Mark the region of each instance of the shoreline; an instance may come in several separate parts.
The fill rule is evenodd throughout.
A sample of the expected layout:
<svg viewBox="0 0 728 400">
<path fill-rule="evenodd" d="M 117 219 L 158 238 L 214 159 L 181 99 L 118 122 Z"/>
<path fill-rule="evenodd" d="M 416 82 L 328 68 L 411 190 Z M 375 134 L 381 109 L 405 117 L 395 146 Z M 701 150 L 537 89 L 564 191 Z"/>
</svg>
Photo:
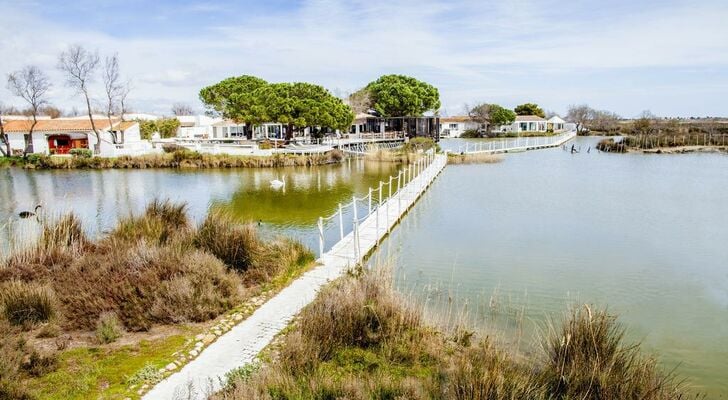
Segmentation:
<svg viewBox="0 0 728 400">
<path fill-rule="evenodd" d="M 340 163 L 346 158 L 345 154 L 338 150 L 332 150 L 325 153 L 305 155 L 289 154 L 276 154 L 268 156 L 237 156 L 225 154 L 207 154 L 190 151 L 178 151 L 170 153 L 154 154 L 135 156 L 109 157 L 64 157 L 45 155 L 30 155 L 26 157 L 6 157 L 0 158 L 0 168 L 19 168 L 28 170 L 77 169 L 95 170 L 108 169 L 193 169 L 266 168 L 312 166 L 327 165 Z"/>
</svg>

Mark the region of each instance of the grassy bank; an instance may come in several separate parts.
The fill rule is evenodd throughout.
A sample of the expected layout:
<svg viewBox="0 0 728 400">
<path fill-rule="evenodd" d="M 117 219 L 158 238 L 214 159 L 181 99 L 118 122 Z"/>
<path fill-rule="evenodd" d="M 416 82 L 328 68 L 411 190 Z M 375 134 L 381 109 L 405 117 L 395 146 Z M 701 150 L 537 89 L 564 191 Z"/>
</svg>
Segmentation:
<svg viewBox="0 0 728 400">
<path fill-rule="evenodd" d="M 502 156 L 499 155 L 483 153 L 465 154 L 448 153 L 448 164 L 478 164 L 497 163 L 503 160 Z"/>
<path fill-rule="evenodd" d="M 490 338 L 459 327 L 436 329 L 424 320 L 422 307 L 396 294 L 386 274 L 369 273 L 359 276 L 346 276 L 323 291 L 313 303 L 304 309 L 296 324 L 269 352 L 264 365 L 244 368 L 231 375 L 225 390 L 215 395 L 215 399 L 461 399 L 676 399 L 689 398 L 680 382 L 673 376 L 660 370 L 655 359 L 642 353 L 638 345 L 625 342 L 623 329 L 611 315 L 585 306 L 569 314 L 560 322 L 547 328 L 537 354 L 517 358 L 497 346 Z"/>
<path fill-rule="evenodd" d="M 416 161 L 421 157 L 422 153 L 433 149 L 436 151 L 440 151 L 439 145 L 431 138 L 418 137 L 411 139 L 401 147 L 396 149 L 382 149 L 370 150 L 365 155 L 365 159 L 368 161 L 400 163 L 410 163 Z"/>
<path fill-rule="evenodd" d="M 724 151 L 728 150 L 728 135 L 688 134 L 661 134 L 656 133 L 645 135 L 629 135 L 616 140 L 612 138 L 602 140 L 597 144 L 597 149 L 607 152 L 615 152 L 622 153 L 630 151 L 659 152 L 678 152 L 711 151 L 720 150 Z"/>
<path fill-rule="evenodd" d="M 233 156 L 225 154 L 205 154 L 188 150 L 177 150 L 169 153 L 155 154 L 139 156 L 125 156 L 113 158 L 104 157 L 64 156 L 52 156 L 32 154 L 26 157 L 6 157 L 0 158 L 0 167 L 14 166 L 29 169 L 135 169 L 158 168 L 265 168 L 322 165 L 340 162 L 344 157 L 341 151 L 335 150 L 320 154 L 304 155 L 276 154 L 269 156 Z"/>
<path fill-rule="evenodd" d="M 133 397 L 165 372 L 159 369 L 175 361 L 169 372 L 198 354 L 202 348 L 254 310 L 268 294 L 281 288 L 312 264 L 313 255 L 299 243 L 282 238 L 263 241 L 251 225 L 237 223 L 224 213 L 212 212 L 197 227 L 191 223 L 184 205 L 154 200 L 143 214 L 122 219 L 112 231 L 96 240 L 86 237 L 80 221 L 72 214 L 43 223 L 41 236 L 32 245 L 13 250 L 0 266 L 0 321 L 10 334 L 4 336 L 0 351 L 0 398 L 90 398 L 121 393 Z M 211 337 L 207 334 L 208 328 L 217 332 Z"/>
</svg>

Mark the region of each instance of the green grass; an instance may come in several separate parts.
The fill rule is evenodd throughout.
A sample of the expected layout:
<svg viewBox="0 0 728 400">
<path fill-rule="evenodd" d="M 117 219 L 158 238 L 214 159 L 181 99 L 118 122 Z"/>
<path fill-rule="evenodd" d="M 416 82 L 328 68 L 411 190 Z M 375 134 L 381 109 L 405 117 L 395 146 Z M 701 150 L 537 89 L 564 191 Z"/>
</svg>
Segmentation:
<svg viewBox="0 0 728 400">
<path fill-rule="evenodd" d="M 135 389 L 130 389 L 128 381 L 149 364 L 157 370 L 175 360 L 174 353 L 183 347 L 193 337 L 192 333 L 171 336 L 156 341 L 142 341 L 138 344 L 114 348 L 93 347 L 72 349 L 59 354 L 59 369 L 42 377 L 28 380 L 29 389 L 37 398 L 51 400 L 100 398 L 109 399 L 140 398 Z"/>
</svg>

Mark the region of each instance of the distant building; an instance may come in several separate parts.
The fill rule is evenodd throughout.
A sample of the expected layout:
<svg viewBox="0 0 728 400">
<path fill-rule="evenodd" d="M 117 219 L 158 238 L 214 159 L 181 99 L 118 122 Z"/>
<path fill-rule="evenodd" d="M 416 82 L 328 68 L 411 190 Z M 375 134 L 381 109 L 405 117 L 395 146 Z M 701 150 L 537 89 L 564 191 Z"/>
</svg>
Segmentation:
<svg viewBox="0 0 728 400">
<path fill-rule="evenodd" d="M 222 121 L 222 118 L 215 118 L 204 115 L 188 115 L 184 116 L 178 116 L 174 117 L 181 122 L 177 132 L 177 137 L 186 138 L 210 138 L 213 132 L 213 125 Z"/>
<path fill-rule="evenodd" d="M 371 114 L 359 113 L 355 118 L 349 131 L 349 138 L 382 138 L 407 137 L 411 138 L 418 137 L 430 137 L 439 141 L 440 133 L 440 118 L 435 116 L 413 117 L 379 117 Z"/>
<path fill-rule="evenodd" d="M 566 126 L 566 121 L 565 121 L 561 118 L 558 116 L 554 116 L 550 118 L 549 118 L 547 122 L 547 130 L 552 130 L 550 131 L 557 132 L 564 131 Z"/>
<path fill-rule="evenodd" d="M 461 136 L 466 130 L 476 130 L 480 128 L 480 124 L 474 121 L 468 116 L 454 116 L 450 117 L 440 117 L 440 137 L 451 137 L 456 138 Z"/>
<path fill-rule="evenodd" d="M 37 154 L 54 154 L 61 155 L 68 154 L 73 148 L 88 149 L 93 149 L 98 140 L 92 129 L 91 120 L 87 119 L 71 118 L 45 119 L 38 121 L 33 130 L 33 152 Z M 127 154 L 136 154 L 142 152 L 149 147 L 148 142 L 141 140 L 139 125 L 136 121 L 122 121 L 113 118 L 110 126 L 108 118 L 93 120 L 100 136 L 100 147 L 102 156 L 114 156 Z M 9 140 L 12 154 L 22 154 L 25 148 L 25 139 L 29 132 L 33 122 L 29 120 L 9 120 L 4 122 L 4 128 Z"/>
</svg>

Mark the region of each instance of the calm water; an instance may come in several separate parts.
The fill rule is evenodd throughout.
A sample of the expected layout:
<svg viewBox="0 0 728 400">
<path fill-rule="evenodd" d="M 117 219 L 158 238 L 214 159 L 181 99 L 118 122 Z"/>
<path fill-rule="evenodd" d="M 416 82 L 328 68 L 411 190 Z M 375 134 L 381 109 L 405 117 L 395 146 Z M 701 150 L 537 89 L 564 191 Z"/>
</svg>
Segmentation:
<svg viewBox="0 0 728 400">
<path fill-rule="evenodd" d="M 728 155 L 622 155 L 585 152 L 597 139 L 578 139 L 582 152 L 574 155 L 557 149 L 507 155 L 500 164 L 449 166 L 397 229 L 379 255 L 393 257 L 401 284 L 412 292 L 430 297 L 440 289 L 468 302 L 472 311 L 484 304 L 487 310 L 491 297 L 502 312 L 515 314 L 524 309 L 523 340 L 534 342 L 534 327 L 543 326 L 546 317 L 560 317 L 571 304 L 587 303 L 609 307 L 627 327 L 633 340 L 642 340 L 648 350 L 658 353 L 665 366 L 674 368 L 713 397 L 728 397 Z M 512 324 L 500 327 L 508 336 L 517 333 Z M 444 148 L 458 148 L 460 140 L 444 141 Z"/>
<path fill-rule="evenodd" d="M 318 249 L 317 217 L 335 212 L 339 202 L 346 203 L 355 195 L 361 197 L 367 194 L 369 187 L 378 184 L 379 180 L 396 173 L 397 165 L 375 163 L 353 160 L 339 165 L 299 168 L 262 169 L 208 170 L 183 171 L 173 170 L 32 171 L 11 168 L 0 170 L 0 241 L 7 243 L 9 226 L 17 231 L 34 228 L 37 224 L 34 219 L 18 220 L 17 213 L 24 210 L 32 210 L 36 204 L 42 204 L 46 214 L 57 214 L 72 211 L 81 218 L 90 234 L 97 234 L 113 228 L 120 216 L 141 212 L 149 201 L 155 198 L 187 203 L 191 217 L 197 221 L 204 217 L 211 207 L 226 209 L 243 221 L 260 221 L 264 232 L 287 235 L 299 239 L 313 249 Z M 287 185 L 282 189 L 273 189 L 269 182 L 274 179 L 284 179 Z M 327 229 L 327 241 L 333 243 L 334 229 Z"/>
<path fill-rule="evenodd" d="M 602 305 L 619 314 L 634 340 L 642 340 L 649 351 L 659 353 L 661 360 L 713 396 L 728 397 L 728 155 L 616 155 L 585 152 L 597 139 L 578 139 L 583 152 L 575 155 L 556 149 L 506 155 L 500 164 L 449 166 L 387 240 L 375 258 L 392 257 L 404 288 L 422 296 L 449 292 L 460 300 L 505 314 L 506 318 L 492 320 L 507 336 L 522 332 L 523 342 L 533 341 L 533 330 L 548 317 L 560 316 L 569 305 L 584 303 Z M 81 216 L 92 234 L 112 228 L 118 216 L 140 211 L 154 197 L 188 202 L 191 215 L 198 220 L 213 206 L 227 209 L 243 220 L 261 221 L 264 231 L 294 236 L 316 250 L 318 246 L 316 219 L 335 211 L 339 202 L 348 202 L 396 171 L 397 165 L 354 162 L 336 166 L 284 169 L 175 171 L 171 170 L 44 171 L 0 170 L 0 219 L 17 223 L 16 212 L 32 208 L 38 202 L 54 212 L 72 210 Z M 269 181 L 286 177 L 286 191 L 271 189 Z M 334 243 L 337 226 L 327 226 L 327 243 Z M 449 139 L 442 143 L 443 148 L 457 148 L 463 142 Z M 514 325 L 512 317 L 522 312 L 522 323 Z M 7 242 L 5 227 L 0 238 Z"/>
</svg>

